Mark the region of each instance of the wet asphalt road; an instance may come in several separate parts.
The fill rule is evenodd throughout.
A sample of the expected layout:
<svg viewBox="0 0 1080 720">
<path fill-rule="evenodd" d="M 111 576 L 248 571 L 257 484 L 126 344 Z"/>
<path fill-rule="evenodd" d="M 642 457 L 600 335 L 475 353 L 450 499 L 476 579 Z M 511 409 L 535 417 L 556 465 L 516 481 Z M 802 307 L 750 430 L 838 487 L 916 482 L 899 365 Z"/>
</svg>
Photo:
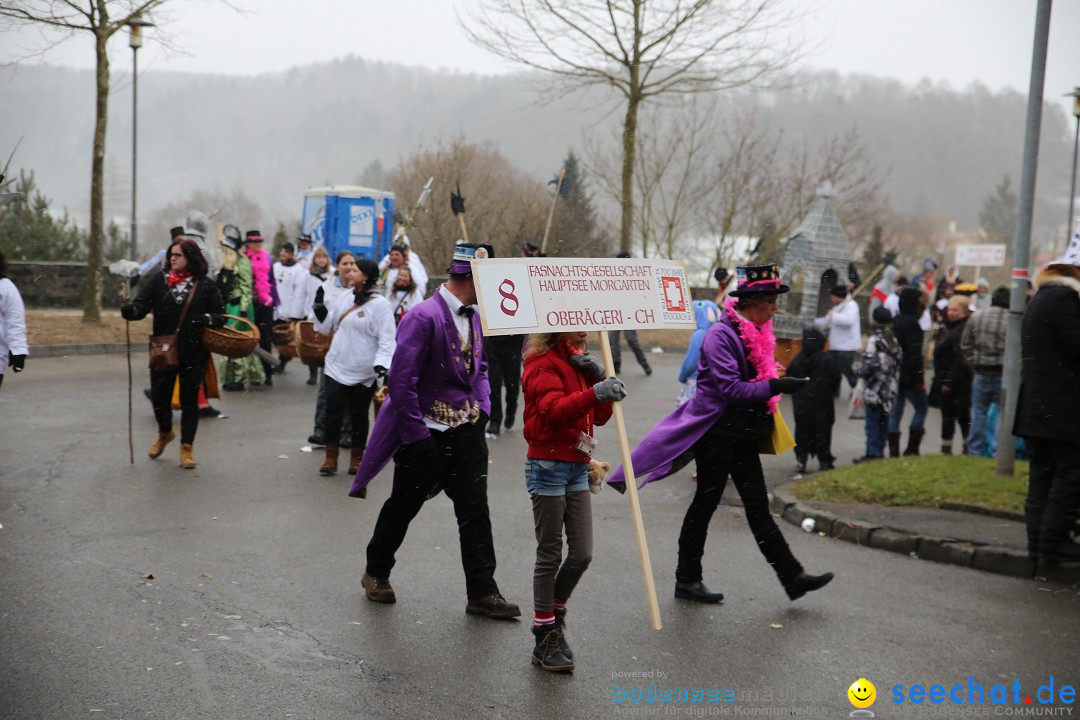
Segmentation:
<svg viewBox="0 0 1080 720">
<path fill-rule="evenodd" d="M 359 585 L 364 548 L 389 485 L 390 469 L 375 481 L 365 501 L 346 497 L 348 478 L 318 476 L 319 455 L 299 452 L 311 428 L 314 392 L 295 363 L 275 387 L 217 401 L 228 417 L 201 423 L 195 447 L 199 470 L 179 470 L 176 443 L 156 462 L 145 457 L 154 432 L 149 404 L 135 397 L 135 465 L 128 465 L 126 369 L 123 355 L 33 360 L 0 391 L 0 718 L 600 718 L 650 715 L 847 717 L 846 687 L 861 676 L 877 684 L 877 717 L 918 717 L 921 711 L 973 710 L 971 706 L 892 704 L 893 685 L 975 683 L 1022 683 L 1021 702 L 1053 676 L 1056 687 L 1080 682 L 1080 595 L 1064 588 L 921 561 L 821 538 L 780 523 L 796 554 L 811 572 L 834 570 L 838 578 L 826 589 L 791 604 L 758 552 L 739 508 L 722 506 L 713 521 L 705 562 L 706 582 L 728 596 L 722 606 L 697 606 L 671 597 L 677 530 L 693 489 L 688 470 L 641 493 L 664 630 L 651 631 L 626 499 L 607 489 L 594 500 L 595 560 L 570 604 L 569 635 L 579 669 L 571 676 L 554 676 L 531 668 L 528 622 L 496 622 L 467 615 L 453 514 L 444 495 L 429 503 L 413 524 L 392 579 L 400 600 L 392 607 L 366 602 Z M 525 443 L 517 433 L 491 442 L 490 501 L 502 591 L 529 615 L 534 541 L 521 472 Z M 679 389 L 674 379 L 680 358 L 669 354 L 653 357 L 656 374 L 647 380 L 635 365 L 625 375 L 631 394 L 625 405 L 631 439 L 637 440 L 668 410 Z M 671 688 L 730 689 L 730 703 L 615 701 L 619 691 L 648 691 L 653 683 Z M 844 462 L 861 453 L 860 425 L 840 420 L 833 441 Z M 792 457 L 766 458 L 771 485 L 789 477 Z M 613 429 L 599 432 L 601 460 L 617 458 Z M 145 384 L 144 356 L 135 357 L 137 393 Z"/>
</svg>

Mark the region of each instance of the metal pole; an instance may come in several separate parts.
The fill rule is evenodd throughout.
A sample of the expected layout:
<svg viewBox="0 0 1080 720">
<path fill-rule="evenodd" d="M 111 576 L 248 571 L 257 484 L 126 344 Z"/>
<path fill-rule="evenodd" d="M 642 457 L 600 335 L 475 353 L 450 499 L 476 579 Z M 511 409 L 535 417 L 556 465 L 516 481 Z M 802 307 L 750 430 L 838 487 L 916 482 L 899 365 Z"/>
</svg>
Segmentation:
<svg viewBox="0 0 1080 720">
<path fill-rule="evenodd" d="M 1018 223 L 1013 256 L 1012 287 L 1008 321 L 1002 388 L 997 436 L 996 471 L 997 476 L 1013 476 L 1015 462 L 1015 441 L 1012 430 L 1021 378 L 1021 348 L 1022 316 L 1025 309 L 1030 260 L 1030 240 L 1033 210 L 1048 39 L 1052 0 L 1038 0 L 1027 112 Z"/>
<path fill-rule="evenodd" d="M 137 204 L 136 200 L 137 188 L 137 53 L 138 47 L 132 47 L 133 53 L 133 97 L 132 120 L 132 173 L 131 206 L 130 251 L 130 257 L 132 261 L 136 260 L 137 240 Z"/>
<path fill-rule="evenodd" d="M 1069 210 L 1068 219 L 1068 223 L 1066 226 L 1066 243 L 1065 247 L 1067 248 L 1073 232 L 1073 224 L 1075 197 L 1077 166 L 1078 144 L 1080 141 L 1080 114 L 1076 118 L 1076 129 L 1074 133 L 1074 149 L 1072 161 L 1072 169 L 1070 190 L 1068 198 L 1068 206 Z"/>
</svg>

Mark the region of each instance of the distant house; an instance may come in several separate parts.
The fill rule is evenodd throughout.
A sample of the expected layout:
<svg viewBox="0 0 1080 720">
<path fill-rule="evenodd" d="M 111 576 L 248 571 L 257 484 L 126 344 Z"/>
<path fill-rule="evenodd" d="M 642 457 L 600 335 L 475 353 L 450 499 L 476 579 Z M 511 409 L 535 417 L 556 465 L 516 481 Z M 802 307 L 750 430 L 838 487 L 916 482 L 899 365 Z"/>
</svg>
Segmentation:
<svg viewBox="0 0 1080 720">
<path fill-rule="evenodd" d="M 780 298 L 780 311 L 774 317 L 774 333 L 779 338 L 800 339 L 803 327 L 812 324 L 814 318 L 824 315 L 831 307 L 830 292 L 837 283 L 847 283 L 847 273 L 851 257 L 851 243 L 835 213 L 831 200 L 834 195 L 831 183 L 827 181 L 815 192 L 819 199 L 791 237 L 787 240 L 782 265 L 782 279 L 792 290 Z"/>
</svg>

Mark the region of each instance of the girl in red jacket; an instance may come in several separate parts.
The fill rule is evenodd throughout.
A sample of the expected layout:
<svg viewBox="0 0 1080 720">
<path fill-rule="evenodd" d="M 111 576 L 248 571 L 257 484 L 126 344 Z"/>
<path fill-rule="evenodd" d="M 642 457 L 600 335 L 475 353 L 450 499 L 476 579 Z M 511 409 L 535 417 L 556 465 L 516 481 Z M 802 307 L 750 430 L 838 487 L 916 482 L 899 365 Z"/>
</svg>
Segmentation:
<svg viewBox="0 0 1080 720">
<path fill-rule="evenodd" d="M 611 402 L 627 396 L 622 382 L 614 377 L 605 379 L 602 364 L 586 352 L 586 332 L 532 334 L 526 343 L 523 362 L 524 436 L 529 445 L 525 469 L 526 487 L 531 496 L 537 542 L 537 552 L 533 583 L 535 616 L 532 630 L 536 640 L 531 662 L 545 670 L 561 672 L 574 670 L 573 656 L 563 632 L 567 601 L 591 560 L 593 540 L 588 468 L 595 444 L 592 427 L 605 424 L 612 414 Z M 566 559 L 562 559 L 562 534 L 565 525 L 568 550 Z"/>
</svg>

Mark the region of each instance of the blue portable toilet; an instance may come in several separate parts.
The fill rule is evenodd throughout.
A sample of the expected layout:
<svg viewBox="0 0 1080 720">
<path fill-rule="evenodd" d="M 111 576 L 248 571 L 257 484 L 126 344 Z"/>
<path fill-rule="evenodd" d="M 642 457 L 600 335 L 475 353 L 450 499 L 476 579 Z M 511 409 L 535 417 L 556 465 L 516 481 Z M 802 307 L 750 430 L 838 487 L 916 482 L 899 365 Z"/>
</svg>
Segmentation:
<svg viewBox="0 0 1080 720">
<path fill-rule="evenodd" d="M 392 192 L 357 186 L 343 186 L 316 187 L 305 190 L 302 220 L 303 232 L 311 235 L 314 247 L 325 246 L 333 261 L 339 251 L 348 250 L 357 256 L 379 261 L 389 248 L 393 237 L 394 196 Z"/>
</svg>

